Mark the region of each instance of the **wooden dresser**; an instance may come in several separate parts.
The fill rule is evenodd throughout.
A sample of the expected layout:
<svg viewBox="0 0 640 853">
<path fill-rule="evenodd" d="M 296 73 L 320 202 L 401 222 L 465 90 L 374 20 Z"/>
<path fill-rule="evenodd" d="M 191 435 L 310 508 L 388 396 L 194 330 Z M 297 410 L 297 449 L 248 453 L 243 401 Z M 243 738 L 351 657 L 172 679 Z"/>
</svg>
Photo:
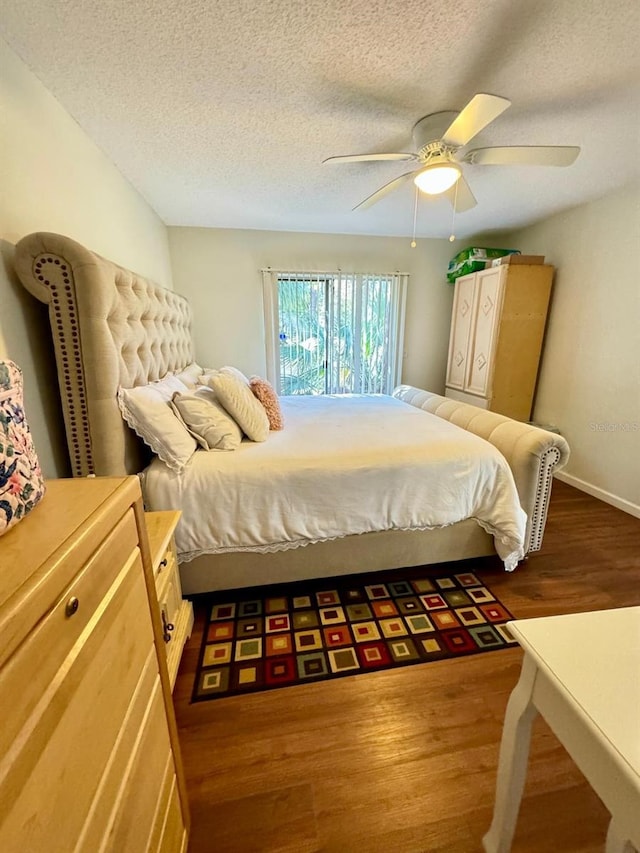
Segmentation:
<svg viewBox="0 0 640 853">
<path fill-rule="evenodd" d="M 158 851 L 176 853 L 186 850 L 188 835 L 188 808 L 140 489 L 137 477 L 47 481 L 47 495 L 31 514 L 0 538 L 0 832 L 0 848 L 8 853 L 78 853 Z"/>
</svg>

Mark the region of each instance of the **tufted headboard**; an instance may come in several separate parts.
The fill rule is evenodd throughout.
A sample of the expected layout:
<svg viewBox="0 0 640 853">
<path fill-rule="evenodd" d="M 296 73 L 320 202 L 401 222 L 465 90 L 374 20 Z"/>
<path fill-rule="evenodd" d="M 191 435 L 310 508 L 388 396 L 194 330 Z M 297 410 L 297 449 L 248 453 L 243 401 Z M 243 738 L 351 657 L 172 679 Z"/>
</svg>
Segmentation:
<svg viewBox="0 0 640 853">
<path fill-rule="evenodd" d="M 120 475 L 140 471 L 148 457 L 145 447 L 122 420 L 116 397 L 118 386 L 135 387 L 181 370 L 194 361 L 190 308 L 186 299 L 93 253 L 69 238 L 52 233 L 38 232 L 25 237 L 16 245 L 15 264 L 20 281 L 37 298 L 48 305 L 68 445 L 73 475 Z"/>
</svg>

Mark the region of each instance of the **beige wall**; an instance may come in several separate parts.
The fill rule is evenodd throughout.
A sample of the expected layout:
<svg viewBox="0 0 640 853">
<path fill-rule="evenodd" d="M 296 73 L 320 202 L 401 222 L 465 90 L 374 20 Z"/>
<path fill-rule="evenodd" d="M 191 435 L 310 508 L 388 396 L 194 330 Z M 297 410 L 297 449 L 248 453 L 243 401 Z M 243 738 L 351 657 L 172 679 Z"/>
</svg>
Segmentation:
<svg viewBox="0 0 640 853">
<path fill-rule="evenodd" d="M 13 245 L 26 234 L 39 230 L 63 233 L 116 262 L 148 276 L 170 288 L 172 284 L 166 229 L 154 212 L 25 65 L 0 38 L 0 246 L 3 264 L 0 268 L 0 357 L 13 358 L 25 372 L 25 407 L 45 476 L 59 476 L 67 473 L 67 462 L 54 370 L 51 359 L 46 308 L 26 292 L 18 282 L 12 268 Z"/>
<path fill-rule="evenodd" d="M 169 227 L 169 236 L 175 289 L 187 297 L 194 307 L 196 351 L 199 361 L 208 367 L 232 363 L 247 373 L 265 374 L 265 352 L 261 268 L 302 270 L 399 271 L 409 274 L 402 381 L 443 393 L 453 289 L 446 281 L 446 267 L 456 248 L 444 240 L 419 240 L 416 249 L 410 249 L 409 239 L 395 238 L 215 229 Z"/>
<path fill-rule="evenodd" d="M 557 424 L 571 446 L 572 455 L 564 479 L 593 494 L 640 516 L 640 258 L 640 188 L 636 185 L 552 217 L 536 225 L 510 235 L 511 241 L 525 253 L 542 254 L 557 268 L 535 408 L 535 419 Z"/>
</svg>

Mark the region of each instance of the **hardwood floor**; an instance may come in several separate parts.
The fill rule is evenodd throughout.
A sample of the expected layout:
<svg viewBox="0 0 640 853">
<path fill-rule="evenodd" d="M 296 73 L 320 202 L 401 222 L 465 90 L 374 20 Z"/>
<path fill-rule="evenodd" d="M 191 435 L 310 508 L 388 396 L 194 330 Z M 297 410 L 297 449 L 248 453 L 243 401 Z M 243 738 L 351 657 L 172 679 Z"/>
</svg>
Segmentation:
<svg viewBox="0 0 640 853">
<path fill-rule="evenodd" d="M 239 697 L 189 704 L 202 629 L 202 613 L 198 612 L 195 631 L 185 651 L 174 695 L 192 812 L 191 853 L 420 853 L 475 853 L 491 821 L 499 743 L 507 699 L 518 678 L 523 653 L 517 648 Z M 509 575 L 490 559 L 475 570 L 517 618 L 640 605 L 640 521 L 562 483 L 555 482 L 543 550 Z M 515 853 L 598 853 L 603 850 L 609 815 L 546 724 L 539 718 L 534 725 L 528 777 L 513 849 Z"/>
</svg>

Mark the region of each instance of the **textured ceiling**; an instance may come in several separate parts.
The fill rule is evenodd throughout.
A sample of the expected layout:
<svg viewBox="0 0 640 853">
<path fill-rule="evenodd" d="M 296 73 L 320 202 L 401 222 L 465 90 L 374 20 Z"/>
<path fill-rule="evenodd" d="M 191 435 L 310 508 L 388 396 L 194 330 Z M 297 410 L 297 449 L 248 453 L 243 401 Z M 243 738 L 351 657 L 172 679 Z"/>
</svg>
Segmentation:
<svg viewBox="0 0 640 853">
<path fill-rule="evenodd" d="M 352 212 L 352 207 L 408 167 L 402 163 L 321 164 L 323 159 L 335 154 L 411 150 L 411 126 L 425 114 L 461 109 L 476 91 L 509 97 L 513 105 L 468 146 L 519 144 L 579 145 L 583 151 L 571 168 L 465 166 L 465 175 L 478 201 L 477 208 L 456 217 L 456 235 L 522 226 L 562 209 L 599 196 L 640 175 L 640 3 L 636 0 L 359 0 L 99 0 L 2 0 L 2 33 L 8 42 L 168 224 L 383 235 L 411 235 L 413 220 L 413 184 L 407 184 L 367 210 Z M 445 199 L 420 198 L 417 235 L 440 237 L 450 234 L 452 210 Z"/>
</svg>

